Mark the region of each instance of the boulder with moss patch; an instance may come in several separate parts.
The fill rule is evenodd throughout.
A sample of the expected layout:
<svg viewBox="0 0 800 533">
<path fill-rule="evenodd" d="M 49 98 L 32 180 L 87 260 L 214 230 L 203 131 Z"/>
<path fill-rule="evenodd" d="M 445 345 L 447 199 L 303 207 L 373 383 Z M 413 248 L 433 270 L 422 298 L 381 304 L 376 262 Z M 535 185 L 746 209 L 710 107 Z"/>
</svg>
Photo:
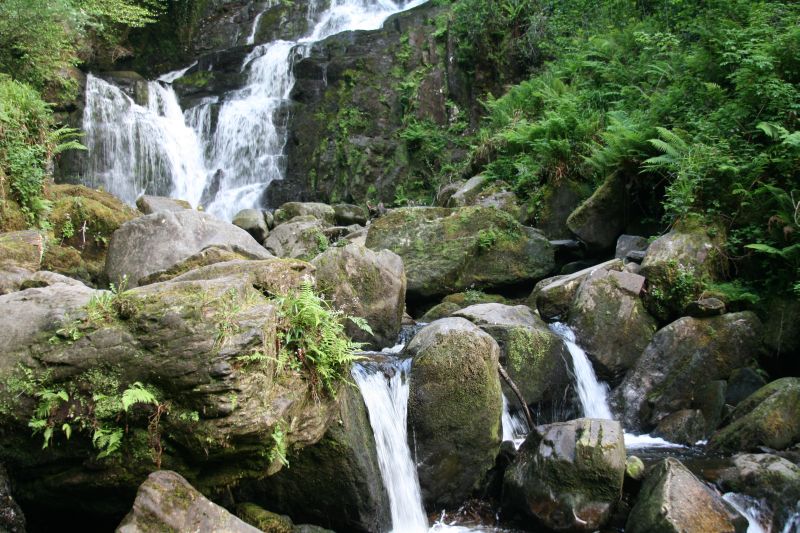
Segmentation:
<svg viewBox="0 0 800 533">
<path fill-rule="evenodd" d="M 625 531 L 631 533 L 676 533 L 685 532 L 744 533 L 747 529 L 747 520 L 710 488 L 697 478 L 678 459 L 668 458 L 659 463 L 649 471 L 625 526 Z"/>
<path fill-rule="evenodd" d="M 320 221 L 326 225 L 334 225 L 336 218 L 335 208 L 327 204 L 314 202 L 288 202 L 281 205 L 274 213 L 274 220 L 276 225 L 282 224 L 298 216 L 303 217 L 309 216 Z"/>
<path fill-rule="evenodd" d="M 571 274 L 546 278 L 537 283 L 528 299 L 528 305 L 539 311 L 541 317 L 547 320 L 566 319 L 569 309 L 580 286 L 589 275 L 600 270 L 612 271 L 622 271 L 624 267 L 622 260 L 614 259 L 578 271 Z"/>
<path fill-rule="evenodd" d="M 727 379 L 732 372 L 760 353 L 761 347 L 761 322 L 752 312 L 741 312 L 703 319 L 684 317 L 659 330 L 615 392 L 614 398 L 626 428 L 635 431 L 648 431 L 657 425 L 662 418 L 681 409 L 690 409 L 697 390 L 710 381 Z"/>
<path fill-rule="evenodd" d="M 718 431 L 709 441 L 709 448 L 726 452 L 756 450 L 763 446 L 778 450 L 785 449 L 800 441 L 800 377 L 785 377 L 772 382 L 763 387 L 737 405 L 729 417 L 730 423 Z"/>
<path fill-rule="evenodd" d="M 500 383 L 498 374 L 499 348 L 495 340 L 476 326 L 463 318 L 447 318 L 433 322 L 418 332 L 405 351 L 415 359 L 411 370 L 408 409 L 410 432 L 414 439 L 412 445 L 416 453 L 420 483 L 425 504 L 438 507 L 460 505 L 477 487 L 480 481 L 493 464 L 501 443 L 500 421 L 502 410 Z"/>
<path fill-rule="evenodd" d="M 572 232 L 591 249 L 608 250 L 613 248 L 619 235 L 623 232 L 627 221 L 628 193 L 626 189 L 626 177 L 618 172 L 609 176 L 597 190 L 574 211 L 570 215 L 567 220 L 567 225 Z"/>
<path fill-rule="evenodd" d="M 457 292 L 470 288 L 495 288 L 538 280 L 551 271 L 554 265 L 553 248 L 542 234 L 533 229 L 522 226 L 511 216 L 497 209 L 477 206 L 456 209 L 415 207 L 392 210 L 370 224 L 366 245 L 375 250 L 388 249 L 402 256 L 408 279 L 408 293 L 415 298 L 425 298 Z"/>
<path fill-rule="evenodd" d="M 316 268 L 316 275 L 319 288 L 329 297 L 334 305 L 351 316 L 366 319 L 372 331 L 372 335 L 351 323 L 347 329 L 349 335 L 356 340 L 366 342 L 376 349 L 393 345 L 401 326 L 405 302 L 406 278 L 402 260 L 399 256 L 387 250 L 377 252 L 356 244 L 350 244 L 343 247 L 333 247 L 311 261 Z"/>
<path fill-rule="evenodd" d="M 595 531 L 606 523 L 615 505 L 620 501 L 626 468 L 626 458 L 622 427 L 615 421 L 582 418 L 576 420 L 541 426 L 527 437 L 520 450 L 516 460 L 507 470 L 504 482 L 504 499 L 508 506 L 537 519 L 553 530 Z"/>
<path fill-rule="evenodd" d="M 143 214 L 147 215 L 159 212 L 170 211 L 180 211 L 192 208 L 188 201 L 166 197 L 143 195 L 136 199 L 136 206 Z"/>
<path fill-rule="evenodd" d="M 263 245 L 278 257 L 297 258 L 309 260 L 315 257 L 329 248 L 330 243 L 324 232 L 326 226 L 321 220 L 309 215 L 296 217 L 278 225 L 272 230 Z"/>
<path fill-rule="evenodd" d="M 40 269 L 44 247 L 44 241 L 41 234 L 34 230 L 25 230 L 5 233 L 0 233 L 0 270 L 11 269 L 23 269 L 32 272 Z"/>
</svg>

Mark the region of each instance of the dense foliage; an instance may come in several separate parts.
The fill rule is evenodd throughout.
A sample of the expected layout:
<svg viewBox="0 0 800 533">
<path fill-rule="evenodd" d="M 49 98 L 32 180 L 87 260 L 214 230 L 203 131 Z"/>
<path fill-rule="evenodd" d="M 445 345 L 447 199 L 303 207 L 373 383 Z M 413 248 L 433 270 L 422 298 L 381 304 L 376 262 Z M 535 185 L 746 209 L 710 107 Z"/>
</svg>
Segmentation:
<svg viewBox="0 0 800 533">
<path fill-rule="evenodd" d="M 733 1 L 629 0 L 546 2 L 531 0 L 463 0 L 455 5 L 452 28 L 459 43 L 458 60 L 469 63 L 494 54 L 496 60 L 542 64 L 528 80 L 512 87 L 504 96 L 486 101 L 487 116 L 472 148 L 470 168 L 510 183 L 517 192 L 534 204 L 543 187 L 568 179 L 597 184 L 610 174 L 622 174 L 633 184 L 654 192 L 650 213 L 667 225 L 687 219 L 725 229 L 731 276 L 742 277 L 756 287 L 780 293 L 793 288 L 800 295 L 800 131 L 800 24 L 800 3 L 773 1 Z M 477 22 L 484 12 L 494 12 L 487 25 Z"/>
</svg>

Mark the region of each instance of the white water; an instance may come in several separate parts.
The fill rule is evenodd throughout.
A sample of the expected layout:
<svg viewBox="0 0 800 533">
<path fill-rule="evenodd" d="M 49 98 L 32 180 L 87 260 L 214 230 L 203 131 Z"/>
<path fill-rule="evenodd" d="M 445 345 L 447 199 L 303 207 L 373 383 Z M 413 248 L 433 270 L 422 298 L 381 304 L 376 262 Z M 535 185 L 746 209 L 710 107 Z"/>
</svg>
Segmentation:
<svg viewBox="0 0 800 533">
<path fill-rule="evenodd" d="M 765 504 L 765 503 L 748 496 L 731 492 L 723 494 L 722 498 L 738 511 L 739 513 L 747 519 L 748 523 L 747 533 L 768 533 L 772 530 L 771 515 Z"/>
<path fill-rule="evenodd" d="M 501 420 L 502 424 L 502 441 L 512 441 L 517 449 L 520 447 L 528 432 L 527 424 L 519 412 L 511 413 L 510 409 L 510 405 L 504 393 L 502 396 L 503 412 Z"/>
<path fill-rule="evenodd" d="M 800 533 L 800 500 L 796 505 L 796 511 L 790 516 L 785 525 L 783 529 L 782 533 Z"/>
<path fill-rule="evenodd" d="M 407 404 L 409 391 L 408 378 L 411 363 L 411 359 L 399 360 L 391 366 L 395 373 L 387 379 L 380 369 L 370 365 L 354 365 L 352 374 L 361 392 L 368 410 L 371 425 L 375 436 L 376 448 L 381 474 L 389 496 L 393 531 L 400 533 L 424 532 L 428 530 L 427 520 L 424 513 L 416 469 L 407 442 Z"/>
<path fill-rule="evenodd" d="M 183 113 L 170 83 L 184 75 L 191 67 L 163 75 L 158 82 L 151 82 L 148 106 L 139 106 L 118 88 L 90 75 L 87 86 L 85 111 L 83 123 L 88 151 L 87 173 L 92 186 L 101 187 L 131 204 L 143 193 L 173 196 L 186 200 L 196 207 L 210 193 L 213 180 L 219 178 L 218 188 L 208 199 L 206 210 L 220 218 L 231 219 L 238 210 L 257 206 L 268 184 L 284 177 L 287 110 L 293 82 L 292 68 L 295 60 L 308 54 L 313 43 L 340 32 L 378 29 L 390 15 L 421 4 L 422 0 L 407 3 L 402 0 L 333 0 L 329 8 L 319 12 L 316 0 L 311 0 L 307 14 L 312 30 L 296 41 L 278 41 L 256 46 L 243 62 L 241 69 L 248 74 L 244 88 L 227 95 L 222 103 L 204 101 Z M 212 131 L 210 116 L 212 105 L 220 105 L 216 128 Z M 247 40 L 252 43 L 261 17 L 269 4 L 256 17 Z"/>
</svg>

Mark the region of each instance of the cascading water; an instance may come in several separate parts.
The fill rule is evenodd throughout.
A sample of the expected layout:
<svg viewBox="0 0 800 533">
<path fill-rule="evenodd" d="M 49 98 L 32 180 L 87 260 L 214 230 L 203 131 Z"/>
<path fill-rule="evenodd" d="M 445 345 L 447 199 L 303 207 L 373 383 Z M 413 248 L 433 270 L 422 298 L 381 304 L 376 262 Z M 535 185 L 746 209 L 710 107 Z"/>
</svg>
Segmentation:
<svg viewBox="0 0 800 533">
<path fill-rule="evenodd" d="M 526 422 L 518 412 L 512 413 L 510 407 L 508 400 L 504 394 L 502 395 L 503 411 L 501 422 L 502 424 L 502 441 L 512 441 L 517 449 L 522 444 L 528 431 Z"/>
<path fill-rule="evenodd" d="M 722 498 L 747 519 L 748 523 L 747 533 L 766 533 L 772 530 L 770 511 L 767 508 L 765 503 L 748 496 L 741 494 L 731 492 L 723 494 Z"/>
<path fill-rule="evenodd" d="M 328 8 L 320 11 L 315 0 L 311 0 L 307 14 L 311 31 L 297 41 L 278 41 L 256 46 L 243 62 L 242 70 L 248 72 L 246 86 L 225 97 L 220 106 L 216 128 L 211 128 L 210 109 L 217 102 L 205 101 L 182 113 L 170 84 L 192 67 L 166 74 L 148 85 L 150 94 L 148 106 L 139 106 L 119 88 L 90 75 L 87 87 L 83 125 L 88 152 L 86 173 L 94 187 L 100 186 L 131 204 L 142 193 L 176 196 L 197 205 L 202 202 L 209 212 L 223 219 L 230 219 L 240 209 L 256 206 L 269 183 L 283 178 L 287 120 L 286 109 L 294 82 L 292 67 L 295 58 L 307 56 L 313 43 L 343 31 L 377 29 L 390 15 L 420 4 L 422 0 L 409 2 L 386 0 L 333 0 Z M 254 42 L 260 19 L 272 3 L 267 3 L 254 21 L 247 42 Z"/>
<path fill-rule="evenodd" d="M 393 531 L 405 533 L 425 532 L 429 529 L 424 512 L 416 470 L 407 442 L 406 416 L 409 390 L 408 375 L 411 363 L 411 359 L 396 359 L 382 368 L 376 363 L 357 364 L 353 366 L 352 374 L 360 390 L 368 411 L 375 438 L 379 467 L 389 496 Z M 384 374 L 384 368 L 390 374 L 387 378 Z"/>
</svg>

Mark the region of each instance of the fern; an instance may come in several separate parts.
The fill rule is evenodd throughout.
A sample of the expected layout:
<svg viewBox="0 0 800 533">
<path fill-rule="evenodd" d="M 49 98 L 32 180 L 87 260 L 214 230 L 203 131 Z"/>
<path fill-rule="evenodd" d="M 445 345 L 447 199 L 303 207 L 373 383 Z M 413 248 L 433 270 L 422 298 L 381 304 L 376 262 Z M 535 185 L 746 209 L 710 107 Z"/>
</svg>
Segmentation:
<svg viewBox="0 0 800 533">
<path fill-rule="evenodd" d="M 124 430 L 118 427 L 106 428 L 101 426 L 95 429 L 92 438 L 93 444 L 99 451 L 97 458 L 105 458 L 116 452 L 120 447 L 124 434 Z"/>
<path fill-rule="evenodd" d="M 155 395 L 150 391 L 145 388 L 143 384 L 139 382 L 135 382 L 127 389 L 122 393 L 122 404 L 123 410 L 127 412 L 132 405 L 139 403 L 157 405 L 158 401 Z"/>
</svg>

